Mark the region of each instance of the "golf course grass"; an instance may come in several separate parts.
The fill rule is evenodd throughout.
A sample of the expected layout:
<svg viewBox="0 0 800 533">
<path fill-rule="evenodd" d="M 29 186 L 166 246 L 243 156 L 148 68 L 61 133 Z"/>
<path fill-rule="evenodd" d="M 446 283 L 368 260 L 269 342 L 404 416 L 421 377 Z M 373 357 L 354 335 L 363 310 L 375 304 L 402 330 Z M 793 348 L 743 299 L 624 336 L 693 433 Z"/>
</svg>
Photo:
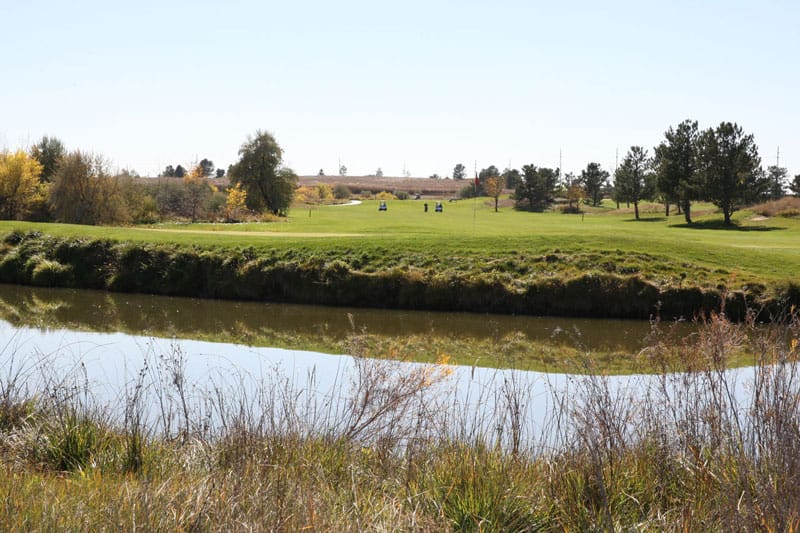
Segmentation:
<svg viewBox="0 0 800 533">
<path fill-rule="evenodd" d="M 488 199 L 445 202 L 443 212 L 423 211 L 424 200 L 389 201 L 387 212 L 378 212 L 378 201 L 365 201 L 359 205 L 295 207 L 287 218 L 275 222 L 235 224 L 165 224 L 135 227 L 103 227 L 0 221 L 0 233 L 7 235 L 0 256 L 0 282 L 195 296 L 365 306 L 537 314 L 648 318 L 661 311 L 670 317 L 691 315 L 727 304 L 729 314 L 741 319 L 748 308 L 768 307 L 771 314 L 798 302 L 800 270 L 800 219 L 756 217 L 746 210 L 736 213 L 734 227 L 725 227 L 711 205 L 695 205 L 695 223 L 687 227 L 681 215 L 665 217 L 660 206 L 644 206 L 642 220 L 636 221 L 628 209 L 617 210 L 610 202 L 579 215 L 556 212 L 532 213 L 505 208 L 496 213 Z"/>
</svg>

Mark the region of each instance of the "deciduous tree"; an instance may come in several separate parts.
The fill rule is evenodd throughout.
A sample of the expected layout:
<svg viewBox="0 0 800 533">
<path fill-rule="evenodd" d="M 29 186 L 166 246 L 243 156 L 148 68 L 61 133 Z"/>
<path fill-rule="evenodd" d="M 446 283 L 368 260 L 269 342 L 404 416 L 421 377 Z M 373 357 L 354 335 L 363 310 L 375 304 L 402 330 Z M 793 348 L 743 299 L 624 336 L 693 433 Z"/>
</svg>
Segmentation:
<svg viewBox="0 0 800 533">
<path fill-rule="evenodd" d="M 504 180 L 502 176 L 490 176 L 485 179 L 484 187 L 486 194 L 494 199 L 494 204 L 495 212 L 498 212 L 499 197 L 504 189 Z"/>
<path fill-rule="evenodd" d="M 241 221 L 246 210 L 246 199 L 247 193 L 242 187 L 241 183 L 238 183 L 228 189 L 226 201 L 226 218 L 232 222 Z"/>
<path fill-rule="evenodd" d="M 38 161 L 24 152 L 20 150 L 13 153 L 5 152 L 0 152 L 0 219 L 22 220 L 28 212 L 29 207 L 41 193 L 40 176 L 44 166 Z"/>
<path fill-rule="evenodd" d="M 257 131 L 254 137 L 249 137 L 239 150 L 240 159 L 229 171 L 232 184 L 241 183 L 247 194 L 248 207 L 255 210 L 266 210 L 277 215 L 285 215 L 291 203 L 297 182 L 297 177 L 293 171 L 282 166 L 283 151 L 271 134 L 261 131 Z"/>
<path fill-rule="evenodd" d="M 104 224 L 126 222 L 129 218 L 120 190 L 118 180 L 109 176 L 103 157 L 78 151 L 74 151 L 63 156 L 55 174 L 49 196 L 49 204 L 55 219 L 61 222 L 81 224 Z"/>
<path fill-rule="evenodd" d="M 203 206 L 207 199 L 213 194 L 214 190 L 205 178 L 205 169 L 199 164 L 194 167 L 190 173 L 183 177 L 183 183 L 186 190 L 186 202 L 192 222 L 196 222 Z"/>
</svg>

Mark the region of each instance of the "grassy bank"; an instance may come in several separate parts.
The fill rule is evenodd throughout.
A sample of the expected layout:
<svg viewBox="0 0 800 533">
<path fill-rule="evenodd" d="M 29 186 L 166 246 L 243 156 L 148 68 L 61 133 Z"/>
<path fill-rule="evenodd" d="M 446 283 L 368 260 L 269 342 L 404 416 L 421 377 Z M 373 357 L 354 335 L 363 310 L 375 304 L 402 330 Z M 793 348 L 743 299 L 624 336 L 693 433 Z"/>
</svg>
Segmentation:
<svg viewBox="0 0 800 533">
<path fill-rule="evenodd" d="M 646 354 L 665 371 L 649 393 L 631 397 L 598 374 L 576 379 L 568 390 L 553 390 L 551 399 L 531 398 L 513 376 L 505 380 L 491 410 L 472 420 L 465 415 L 466 404 L 442 393 L 452 371 L 446 361 L 427 367 L 403 367 L 357 357 L 355 373 L 335 406 L 277 377 L 256 390 L 242 389 L 235 378 L 208 391 L 184 380 L 181 352 L 153 354 L 115 407 L 95 402 L 79 370 L 73 375 L 55 375 L 45 361 L 21 361 L 6 350 L 0 384 L 0 526 L 7 531 L 107 529 L 186 530 L 456 530 L 460 531 L 603 530 L 739 530 L 792 531 L 800 527 L 800 464 L 798 344 L 800 325 L 795 315 L 785 326 L 757 330 L 714 316 L 693 340 L 666 342 L 655 337 Z M 738 379 L 725 371 L 728 358 L 743 347 L 757 358 L 751 392 L 742 410 L 732 398 Z M 543 401 L 552 407 L 549 423 L 533 428 L 523 415 L 526 404 Z"/>
<path fill-rule="evenodd" d="M 638 223 L 627 213 L 605 208 L 580 216 L 546 213 L 493 212 L 484 203 L 466 201 L 447 204 L 444 213 L 423 213 L 419 201 L 392 202 L 389 211 L 379 214 L 373 202 L 352 206 L 326 206 L 306 212 L 298 210 L 287 221 L 264 224 L 220 225 L 199 224 L 135 228 L 102 228 L 50 224 L 0 223 L 0 230 L 9 231 L 0 252 L 0 278 L 1 282 L 207 297 L 388 308 L 603 317 L 648 318 L 658 313 L 665 319 L 719 309 L 724 299 L 727 314 L 740 320 L 747 307 L 764 311 L 763 318 L 800 301 L 796 272 L 800 272 L 800 223 L 791 217 L 753 221 L 748 213 L 741 213 L 734 229 L 720 229 L 715 218 L 701 219 L 694 226 L 686 227 L 675 217 L 665 218 L 654 214 Z"/>
</svg>

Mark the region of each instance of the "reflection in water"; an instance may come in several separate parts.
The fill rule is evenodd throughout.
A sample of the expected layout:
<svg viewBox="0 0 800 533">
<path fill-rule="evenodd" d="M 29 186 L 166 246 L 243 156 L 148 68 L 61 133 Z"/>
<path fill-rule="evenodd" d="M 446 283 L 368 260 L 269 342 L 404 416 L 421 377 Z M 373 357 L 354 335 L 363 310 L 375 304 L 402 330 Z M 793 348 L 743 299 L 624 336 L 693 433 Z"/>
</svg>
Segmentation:
<svg viewBox="0 0 800 533">
<path fill-rule="evenodd" d="M 355 332 L 399 338 L 415 335 L 431 337 L 469 339 L 499 339 L 522 336 L 532 342 L 578 346 L 587 350 L 634 353 L 641 348 L 651 328 L 647 322 L 636 321 L 517 316 L 343 308 L 167 297 L 79 290 L 34 288 L 0 284 L 0 318 L 16 325 L 104 332 L 124 332 L 140 335 L 216 340 L 265 345 L 270 341 L 259 337 L 291 336 L 340 340 Z"/>
<path fill-rule="evenodd" d="M 224 410 L 244 408 L 258 417 L 280 416 L 278 422 L 294 424 L 293 428 L 323 434 L 345 433 L 359 392 L 356 388 L 367 373 L 377 369 L 386 380 L 376 384 L 381 388 L 396 376 L 442 376 L 414 392 L 415 405 L 430 417 L 426 432 L 448 431 L 450 436 L 469 443 L 476 437 L 511 447 L 522 441 L 527 449 L 544 449 L 558 443 L 573 422 L 592 413 L 580 404 L 586 393 L 628 413 L 618 421 L 636 428 L 635 410 L 649 405 L 642 400 L 652 395 L 674 399 L 675 391 L 702 396 L 707 377 L 716 378 L 718 373 L 665 376 L 651 375 L 596 377 L 485 368 L 442 366 L 364 359 L 348 356 L 197 341 L 174 341 L 129 335 L 26 328 L 0 321 L 0 369 L 0 382 L 8 391 L 9 376 L 20 376 L 21 389 L 37 392 L 59 387 L 86 392 L 86 402 L 117 420 L 123 420 L 138 384 L 144 384 L 142 410 L 146 427 L 168 435 L 177 435 L 185 422 L 188 432 L 213 433 L 224 424 Z M 739 369 L 726 372 L 739 406 L 748 399 L 753 369 Z M 400 409 L 380 412 L 375 423 L 392 416 L 392 424 L 417 424 L 417 412 Z M 176 383 L 184 385 L 186 398 L 179 398 Z"/>
</svg>

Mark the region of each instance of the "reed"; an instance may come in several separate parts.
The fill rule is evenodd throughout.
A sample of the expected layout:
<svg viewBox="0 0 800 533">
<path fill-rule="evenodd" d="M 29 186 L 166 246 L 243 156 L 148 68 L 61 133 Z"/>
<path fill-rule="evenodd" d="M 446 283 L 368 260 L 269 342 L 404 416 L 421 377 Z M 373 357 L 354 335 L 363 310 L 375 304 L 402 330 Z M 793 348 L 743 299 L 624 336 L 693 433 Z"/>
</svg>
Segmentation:
<svg viewBox="0 0 800 533">
<path fill-rule="evenodd" d="M 313 372 L 300 381 L 276 371 L 257 376 L 219 372 L 203 383 L 190 383 L 185 373 L 185 356 L 177 345 L 164 353 L 148 346 L 143 367 L 131 377 L 118 405 L 104 405 L 96 399 L 79 365 L 66 375 L 55 373 L 47 358 L 24 359 L 13 341 L 3 346 L 0 385 L 0 523 L 2 530 L 144 529 L 149 530 L 453 530 L 468 531 L 685 530 L 794 531 L 800 526 L 800 321 L 796 312 L 764 328 L 751 320 L 736 324 L 721 313 L 709 315 L 696 334 L 679 338 L 666 325 L 654 323 L 651 341 L 641 355 L 664 370 L 654 378 L 617 378 L 591 372 L 570 377 L 565 388 L 553 382 L 549 398 L 532 398 L 521 371 L 496 371 L 494 387 L 478 388 L 471 398 L 452 390 L 453 368 L 445 357 L 430 366 L 368 359 L 370 347 L 354 334 L 350 347 L 355 356 L 327 394 L 319 394 Z M 550 415 L 543 425 L 532 428 L 526 409 L 537 401 L 548 401 Z M 746 352 L 752 357 L 753 368 L 731 370 L 726 363 Z"/>
</svg>

